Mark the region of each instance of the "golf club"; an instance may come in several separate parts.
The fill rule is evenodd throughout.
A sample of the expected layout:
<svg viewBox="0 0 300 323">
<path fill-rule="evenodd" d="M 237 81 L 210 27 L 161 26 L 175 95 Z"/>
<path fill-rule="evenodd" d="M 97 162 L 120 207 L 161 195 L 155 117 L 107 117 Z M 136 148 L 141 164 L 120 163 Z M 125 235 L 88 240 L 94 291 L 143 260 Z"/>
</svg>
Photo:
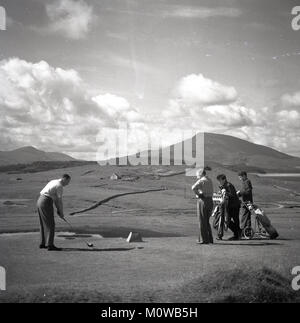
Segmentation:
<svg viewBox="0 0 300 323">
<path fill-rule="evenodd" d="M 70 227 L 73 232 L 75 232 L 75 231 L 71 224 L 64 218 L 61 219 L 66 222 Z M 93 243 L 85 241 L 86 245 L 91 248 L 95 247 L 94 246 Z"/>
</svg>

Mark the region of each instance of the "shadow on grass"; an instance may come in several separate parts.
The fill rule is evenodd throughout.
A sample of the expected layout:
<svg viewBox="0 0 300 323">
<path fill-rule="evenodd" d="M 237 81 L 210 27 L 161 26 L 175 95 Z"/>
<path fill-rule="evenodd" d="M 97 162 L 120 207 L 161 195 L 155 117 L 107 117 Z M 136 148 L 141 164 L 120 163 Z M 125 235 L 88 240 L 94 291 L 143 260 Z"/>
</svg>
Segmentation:
<svg viewBox="0 0 300 323">
<path fill-rule="evenodd" d="M 58 234 L 57 237 L 59 237 L 67 239 L 83 238 L 89 238 L 93 236 L 94 235 L 88 234 L 75 234 L 71 235 L 63 234 Z"/>
<path fill-rule="evenodd" d="M 61 248 L 63 249 L 59 252 L 78 252 L 76 251 L 85 252 L 102 252 L 123 251 L 129 251 L 135 249 L 135 247 L 131 247 L 133 248 Z"/>
<path fill-rule="evenodd" d="M 121 226 L 119 227 L 109 226 L 93 227 L 87 226 L 82 227 L 74 228 L 73 230 L 67 229 L 65 230 L 69 232 L 74 232 L 76 237 L 84 237 L 85 234 L 86 237 L 96 234 L 100 235 L 104 238 L 127 238 L 130 232 L 138 232 L 144 237 L 181 237 L 185 235 L 177 233 L 169 232 L 163 232 L 145 229 L 138 227 L 125 227 Z"/>
<path fill-rule="evenodd" d="M 246 242 L 245 243 L 241 242 L 233 243 L 232 241 L 228 241 L 228 243 L 225 239 L 224 242 L 218 242 L 214 244 L 219 245 L 224 245 L 241 246 L 249 246 L 253 247 L 264 246 L 279 246 L 283 245 L 282 243 L 266 242 L 252 242 L 254 243 Z"/>
</svg>

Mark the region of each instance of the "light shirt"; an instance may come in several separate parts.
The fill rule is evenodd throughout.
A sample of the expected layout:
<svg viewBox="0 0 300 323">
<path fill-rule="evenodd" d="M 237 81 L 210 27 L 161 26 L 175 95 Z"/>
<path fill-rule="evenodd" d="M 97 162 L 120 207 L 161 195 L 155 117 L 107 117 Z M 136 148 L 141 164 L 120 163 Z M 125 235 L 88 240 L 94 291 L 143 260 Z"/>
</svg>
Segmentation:
<svg viewBox="0 0 300 323">
<path fill-rule="evenodd" d="M 192 187 L 193 191 L 195 188 L 199 193 L 204 195 L 204 197 L 212 197 L 214 192 L 213 189 L 213 184 L 211 179 L 207 176 L 204 176 L 200 178 Z"/>
<path fill-rule="evenodd" d="M 63 187 L 60 179 L 54 179 L 56 180 L 51 180 L 43 189 L 40 193 L 40 195 L 43 195 L 51 198 L 55 201 L 58 197 L 59 198 L 61 199 L 63 194 Z"/>
</svg>

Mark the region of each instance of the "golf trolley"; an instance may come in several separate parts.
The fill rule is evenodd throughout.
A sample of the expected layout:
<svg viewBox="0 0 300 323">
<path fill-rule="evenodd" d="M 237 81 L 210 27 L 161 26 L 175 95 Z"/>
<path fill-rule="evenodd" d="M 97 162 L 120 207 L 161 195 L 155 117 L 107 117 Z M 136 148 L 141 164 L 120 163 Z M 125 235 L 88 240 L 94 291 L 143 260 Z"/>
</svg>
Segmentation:
<svg viewBox="0 0 300 323">
<path fill-rule="evenodd" d="M 265 238 L 269 238 L 269 234 L 264 230 L 260 222 L 259 221 L 257 216 L 253 216 L 254 218 L 254 225 L 252 225 L 243 229 L 242 232 L 242 237 L 248 240 L 257 238 L 258 239 Z M 252 211 L 251 213 L 251 218 L 252 216 Z M 252 221 L 251 222 L 252 224 Z"/>
<path fill-rule="evenodd" d="M 249 202 L 243 202 L 243 204 L 249 211 L 254 221 L 251 221 L 252 225 L 243 229 L 241 233 L 241 237 L 248 240 L 251 239 L 276 239 L 279 235 L 275 228 L 272 225 L 270 220 L 265 213 L 265 211 L 256 205 Z M 222 237 L 224 232 L 228 230 L 229 221 L 228 220 L 228 214 L 225 210 L 227 209 L 223 204 L 223 195 L 220 193 L 214 193 L 213 197 L 213 201 L 215 206 L 212 215 L 213 219 L 213 226 L 217 231 L 219 237 Z"/>
<path fill-rule="evenodd" d="M 248 240 L 253 239 L 275 239 L 278 237 L 278 233 L 274 227 L 272 226 L 270 221 L 263 210 L 250 202 L 244 202 L 243 205 L 248 209 L 251 214 L 252 219 L 254 216 L 254 225 L 247 227 L 242 230 L 242 237 Z M 251 223 L 253 222 L 252 220 Z"/>
</svg>

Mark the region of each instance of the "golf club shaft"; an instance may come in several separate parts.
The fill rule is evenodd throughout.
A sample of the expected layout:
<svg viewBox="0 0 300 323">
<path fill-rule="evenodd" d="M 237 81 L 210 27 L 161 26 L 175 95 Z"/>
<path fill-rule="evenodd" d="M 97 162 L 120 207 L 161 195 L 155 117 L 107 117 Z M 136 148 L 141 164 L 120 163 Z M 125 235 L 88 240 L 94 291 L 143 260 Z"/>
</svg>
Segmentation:
<svg viewBox="0 0 300 323">
<path fill-rule="evenodd" d="M 64 218 L 60 218 L 67 223 L 70 227 L 73 232 L 75 233 L 75 231 L 73 227 L 70 223 L 71 222 L 69 222 Z M 91 244 L 85 240 L 84 240 L 87 245 L 89 246 Z"/>
</svg>

